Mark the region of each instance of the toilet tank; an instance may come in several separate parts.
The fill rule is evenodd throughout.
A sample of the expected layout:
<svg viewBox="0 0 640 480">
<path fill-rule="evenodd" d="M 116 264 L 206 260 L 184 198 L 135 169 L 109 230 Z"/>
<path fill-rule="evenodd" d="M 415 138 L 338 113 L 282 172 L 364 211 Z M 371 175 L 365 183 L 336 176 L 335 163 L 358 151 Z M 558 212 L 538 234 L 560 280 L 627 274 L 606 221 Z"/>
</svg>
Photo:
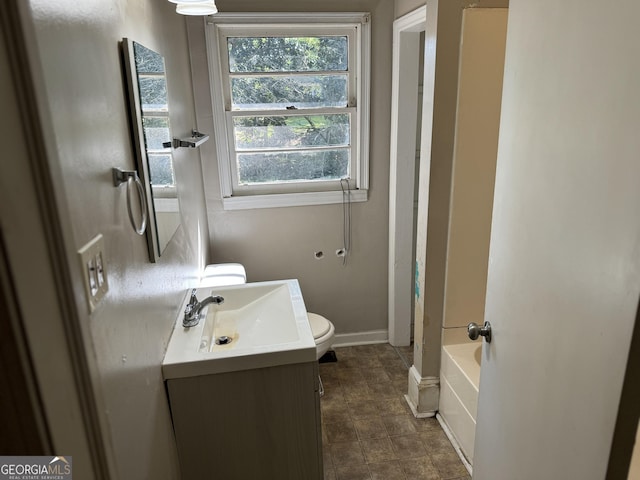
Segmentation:
<svg viewBox="0 0 640 480">
<path fill-rule="evenodd" d="M 242 284 L 246 283 L 246 272 L 244 266 L 238 263 L 224 263 L 222 264 L 213 264 L 206 266 L 200 281 L 199 287 L 212 287 Z"/>
</svg>

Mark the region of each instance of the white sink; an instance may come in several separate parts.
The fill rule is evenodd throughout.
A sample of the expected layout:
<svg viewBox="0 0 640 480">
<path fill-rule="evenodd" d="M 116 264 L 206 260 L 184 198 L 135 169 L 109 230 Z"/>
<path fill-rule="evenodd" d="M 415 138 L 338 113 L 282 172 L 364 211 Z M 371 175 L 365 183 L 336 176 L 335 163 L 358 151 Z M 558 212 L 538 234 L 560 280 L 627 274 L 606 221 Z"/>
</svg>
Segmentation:
<svg viewBox="0 0 640 480">
<path fill-rule="evenodd" d="M 221 287 L 198 289 L 196 293 L 200 301 L 210 295 L 220 295 L 225 299 L 221 305 L 210 304 L 203 311 L 203 316 L 198 326 L 187 328 L 182 326 L 183 313 L 177 320 L 162 365 L 164 379 L 179 378 L 290 364 L 316 361 L 316 350 L 298 280 L 282 280 Z M 181 310 L 183 312 L 190 295 L 190 290 L 185 297 Z M 216 344 L 221 339 L 231 341 L 226 344 Z"/>
</svg>

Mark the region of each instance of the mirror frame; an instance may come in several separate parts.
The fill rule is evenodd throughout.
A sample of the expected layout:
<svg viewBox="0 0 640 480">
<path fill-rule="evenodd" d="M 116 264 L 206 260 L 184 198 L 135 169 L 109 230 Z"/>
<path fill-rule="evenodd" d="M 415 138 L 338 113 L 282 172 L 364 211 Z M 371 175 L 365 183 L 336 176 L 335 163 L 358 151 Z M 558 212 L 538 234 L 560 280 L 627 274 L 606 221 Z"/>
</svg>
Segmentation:
<svg viewBox="0 0 640 480">
<path fill-rule="evenodd" d="M 138 174 L 144 186 L 147 203 L 148 224 L 146 231 L 146 236 L 150 262 L 156 263 L 166 245 L 160 245 L 156 208 L 157 199 L 154 198 L 153 187 L 151 181 L 151 174 L 144 133 L 142 104 L 140 95 L 134 47 L 135 42 L 143 47 L 152 50 L 145 46 L 125 37 L 122 41 L 122 49 L 129 104 L 131 127 Z M 171 141 L 171 131 L 170 130 L 168 141 Z M 168 243 L 175 232 L 167 239 Z M 166 82 L 166 66 L 165 68 L 165 84 Z M 158 53 L 162 57 L 164 65 L 164 57 Z M 171 156 L 173 157 L 173 150 Z"/>
</svg>

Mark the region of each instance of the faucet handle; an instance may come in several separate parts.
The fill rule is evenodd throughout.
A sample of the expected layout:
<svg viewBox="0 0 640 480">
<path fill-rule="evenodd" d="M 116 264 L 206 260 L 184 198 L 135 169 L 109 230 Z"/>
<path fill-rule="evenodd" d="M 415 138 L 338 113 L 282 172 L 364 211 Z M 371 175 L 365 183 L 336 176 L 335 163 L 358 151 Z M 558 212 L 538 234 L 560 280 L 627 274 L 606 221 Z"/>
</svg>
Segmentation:
<svg viewBox="0 0 640 480">
<path fill-rule="evenodd" d="M 197 289 L 193 288 L 190 295 L 190 299 L 188 303 L 188 305 L 192 306 L 197 304 L 198 302 L 198 300 L 196 296 L 196 290 Z"/>
<path fill-rule="evenodd" d="M 183 327 L 189 327 L 193 326 L 197 324 L 199 320 L 199 316 L 197 311 L 199 304 L 198 300 L 196 296 L 196 288 L 192 289 L 190 294 L 190 298 L 184 310 Z"/>
<path fill-rule="evenodd" d="M 189 301 L 185 307 L 185 312 L 184 312 L 186 316 L 191 315 L 192 311 L 196 308 L 199 302 L 196 296 L 196 290 L 194 287 L 191 292 Z"/>
</svg>

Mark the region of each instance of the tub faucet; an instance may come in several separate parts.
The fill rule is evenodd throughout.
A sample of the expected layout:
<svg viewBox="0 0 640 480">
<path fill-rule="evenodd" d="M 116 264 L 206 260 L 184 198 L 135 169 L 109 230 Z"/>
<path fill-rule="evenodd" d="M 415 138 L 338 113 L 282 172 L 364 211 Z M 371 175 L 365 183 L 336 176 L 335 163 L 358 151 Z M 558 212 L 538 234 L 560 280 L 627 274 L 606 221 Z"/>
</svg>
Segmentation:
<svg viewBox="0 0 640 480">
<path fill-rule="evenodd" d="M 196 296 L 196 289 L 192 289 L 189 301 L 185 308 L 183 322 L 183 327 L 192 327 L 197 325 L 201 318 L 203 308 L 212 303 L 219 305 L 224 302 L 224 297 L 217 295 L 212 295 L 199 302 Z"/>
</svg>

